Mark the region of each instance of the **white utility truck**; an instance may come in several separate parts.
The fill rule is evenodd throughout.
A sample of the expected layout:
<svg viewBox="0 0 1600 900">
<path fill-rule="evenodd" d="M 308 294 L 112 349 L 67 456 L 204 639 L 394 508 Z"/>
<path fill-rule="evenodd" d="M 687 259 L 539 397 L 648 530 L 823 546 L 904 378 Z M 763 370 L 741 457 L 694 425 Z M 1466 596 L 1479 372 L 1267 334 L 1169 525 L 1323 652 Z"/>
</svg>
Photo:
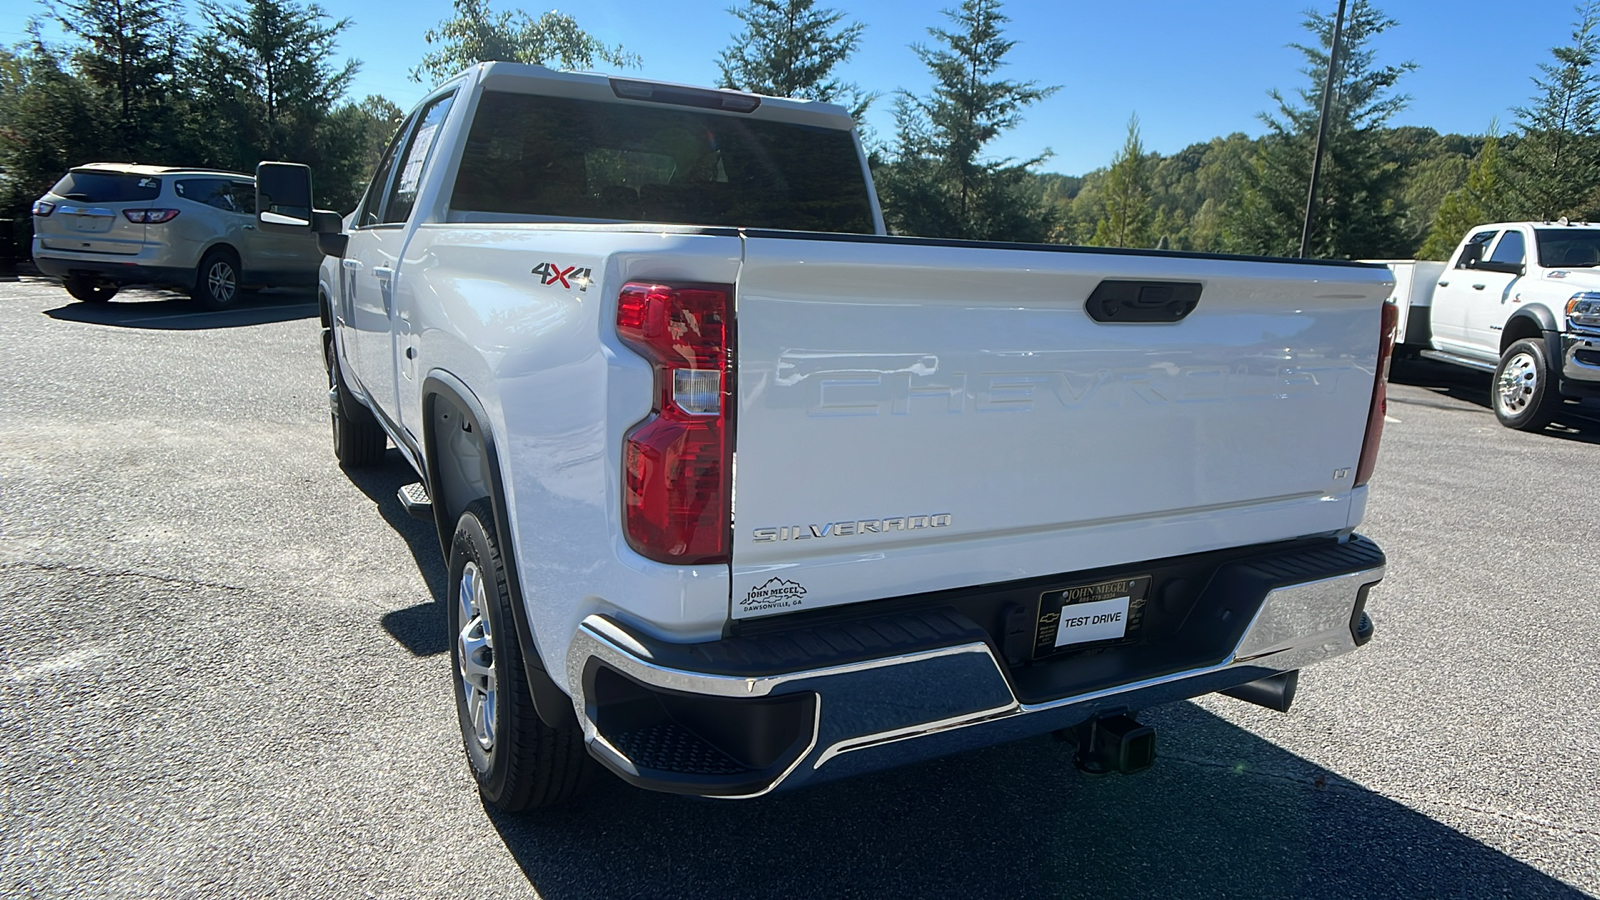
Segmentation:
<svg viewBox="0 0 1600 900">
<path fill-rule="evenodd" d="M 1469 230 L 1447 262 L 1387 261 L 1395 276 L 1394 300 L 1399 310 L 1399 351 L 1493 373 L 1491 396 L 1496 417 L 1509 428 L 1540 431 L 1558 415 L 1564 400 L 1600 397 L 1600 232 L 1600 226 L 1563 221 L 1485 224 Z"/>
<path fill-rule="evenodd" d="M 493 62 L 445 82 L 405 120 L 352 217 L 313 211 L 308 169 L 266 162 L 260 167 L 260 227 L 316 233 L 324 250 L 323 317 L 336 455 L 346 467 L 380 463 L 389 440 L 422 480 L 400 492 L 407 508 L 435 523 L 445 555 L 453 685 L 466 752 L 485 800 L 510 811 L 557 802 L 578 792 L 595 761 L 638 787 L 741 798 L 1053 730 L 1076 738 L 1078 764 L 1089 771 L 1137 771 L 1154 757 L 1154 734 L 1132 717 L 1139 709 L 1218 691 L 1286 710 L 1301 668 L 1357 648 L 1373 635 L 1366 595 L 1385 573 L 1383 552 L 1358 534 L 1383 421 L 1391 274 L 1381 266 L 889 237 L 850 116 L 838 106 Z"/>
</svg>

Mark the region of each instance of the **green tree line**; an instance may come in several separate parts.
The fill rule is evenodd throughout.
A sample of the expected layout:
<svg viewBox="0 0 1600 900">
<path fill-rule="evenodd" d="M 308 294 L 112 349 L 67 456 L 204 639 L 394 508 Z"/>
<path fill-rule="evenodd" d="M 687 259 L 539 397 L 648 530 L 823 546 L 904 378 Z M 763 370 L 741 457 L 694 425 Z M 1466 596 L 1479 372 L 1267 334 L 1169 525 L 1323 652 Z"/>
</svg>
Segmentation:
<svg viewBox="0 0 1600 900">
<path fill-rule="evenodd" d="M 746 0 L 729 11 L 738 26 L 714 60 L 722 87 L 842 103 L 858 118 L 887 94 L 893 104 L 893 133 L 864 133 L 888 224 L 895 233 L 988 240 L 1039 241 L 1278 255 L 1297 252 L 1332 36 L 1332 13 L 1313 8 L 1304 15 L 1303 82 L 1287 90 L 1268 86 L 1262 136 L 1220 135 L 1168 155 L 1147 150 L 1135 115 L 1122 148 L 1106 167 L 1077 176 L 1045 173 L 1049 148 L 1019 159 L 995 156 L 992 143 L 1058 86 L 1007 78 L 1008 22 L 1001 0 L 962 0 L 912 48 L 933 81 L 929 92 L 867 90 L 839 79 L 837 71 L 857 50 L 866 25 L 810 0 Z M 354 23 L 295 0 L 104 0 L 58 0 L 29 25 L 32 38 L 0 55 L 0 217 L 18 222 L 17 241 L 26 241 L 27 206 L 69 167 L 89 161 L 133 161 L 250 171 L 261 158 L 296 159 L 312 165 L 321 204 L 352 208 L 402 112 L 381 95 L 355 100 L 349 92 L 360 61 L 339 59 L 337 41 Z M 1414 63 L 1380 61 L 1373 40 L 1398 23 L 1369 0 L 1353 0 L 1334 67 L 1321 185 L 1313 212 L 1311 255 L 1333 258 L 1443 256 L 1471 224 L 1502 219 L 1600 216 L 1600 0 L 1580 4 L 1569 40 L 1535 66 L 1533 94 L 1507 134 L 1459 135 L 1391 124 L 1410 99 L 1400 90 Z M 578 68 L 638 66 L 640 57 L 594 37 L 569 15 L 494 11 L 487 0 L 454 0 L 449 16 L 422 35 L 429 48 L 411 76 L 432 84 L 477 61 L 502 59 Z"/>
</svg>

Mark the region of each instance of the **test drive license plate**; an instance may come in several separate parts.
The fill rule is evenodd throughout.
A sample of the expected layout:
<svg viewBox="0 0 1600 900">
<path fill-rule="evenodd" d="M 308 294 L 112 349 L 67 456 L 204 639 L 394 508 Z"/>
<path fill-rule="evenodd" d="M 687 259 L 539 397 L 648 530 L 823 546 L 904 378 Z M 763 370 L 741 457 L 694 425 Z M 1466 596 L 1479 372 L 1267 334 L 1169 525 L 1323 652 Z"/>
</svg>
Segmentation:
<svg viewBox="0 0 1600 900">
<path fill-rule="evenodd" d="M 1146 575 L 1049 590 L 1041 594 L 1034 654 L 1035 659 L 1082 645 L 1126 639 L 1134 635 L 1142 621 L 1144 607 L 1152 578 Z"/>
</svg>

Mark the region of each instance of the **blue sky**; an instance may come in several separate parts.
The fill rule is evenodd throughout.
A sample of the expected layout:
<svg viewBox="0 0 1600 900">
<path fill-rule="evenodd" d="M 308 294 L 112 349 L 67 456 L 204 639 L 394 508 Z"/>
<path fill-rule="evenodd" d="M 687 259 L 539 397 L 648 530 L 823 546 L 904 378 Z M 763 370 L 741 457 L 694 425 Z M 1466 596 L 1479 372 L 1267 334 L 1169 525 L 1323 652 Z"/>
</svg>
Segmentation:
<svg viewBox="0 0 1600 900">
<path fill-rule="evenodd" d="M 1269 106 L 1268 89 L 1301 87 L 1300 54 L 1285 45 L 1308 37 L 1300 26 L 1303 10 L 1315 4 L 1332 14 L 1336 0 L 1139 0 L 1126 2 L 1013 0 L 1005 5 L 1009 36 L 1019 42 L 1008 57 L 1006 77 L 1062 86 L 1055 95 L 1026 111 L 1026 122 L 991 146 L 996 156 L 1029 157 L 1048 147 L 1055 153 L 1041 168 L 1077 175 L 1106 164 L 1122 144 L 1129 115 L 1137 112 L 1147 148 L 1165 153 L 1229 132 L 1261 133 L 1257 114 Z M 1395 122 L 1480 134 L 1497 118 L 1503 132 L 1515 122 L 1512 107 L 1529 101 L 1538 64 L 1549 60 L 1549 48 L 1567 42 L 1575 14 L 1570 3 L 1550 0 L 1514 4 L 1504 16 L 1482 6 L 1442 0 L 1379 0 L 1378 6 L 1401 23 L 1376 42 L 1381 62 L 1415 61 L 1420 67 L 1400 84 L 1413 101 Z M 534 16 L 553 6 L 575 16 L 583 27 L 642 56 L 641 77 L 711 85 L 719 74 L 714 60 L 739 22 L 726 12 L 734 0 L 585 0 L 581 3 L 546 1 L 526 8 Z M 449 14 L 450 0 L 321 0 L 327 12 L 355 20 L 341 41 L 341 51 L 364 62 L 353 93 L 381 93 L 409 110 L 426 89 L 406 77 L 426 49 L 421 34 Z M 847 79 L 884 94 L 867 117 L 884 137 L 892 133 L 891 92 L 897 88 L 925 92 L 930 80 L 908 44 L 929 40 L 926 27 L 947 22 L 939 12 L 960 0 L 818 0 L 867 25 L 859 51 L 840 73 Z M 0 41 L 20 41 L 26 17 L 40 8 L 21 0 L 0 0 Z M 514 8 L 504 0 L 492 0 L 495 9 Z"/>
</svg>

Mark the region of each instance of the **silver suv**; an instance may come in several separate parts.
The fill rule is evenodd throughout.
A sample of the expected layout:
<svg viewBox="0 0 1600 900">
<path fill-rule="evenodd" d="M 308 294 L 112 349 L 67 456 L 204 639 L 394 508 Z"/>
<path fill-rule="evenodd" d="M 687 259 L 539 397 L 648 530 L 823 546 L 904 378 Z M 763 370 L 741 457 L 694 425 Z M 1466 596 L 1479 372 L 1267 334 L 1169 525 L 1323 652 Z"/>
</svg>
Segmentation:
<svg viewBox="0 0 1600 900">
<path fill-rule="evenodd" d="M 86 303 L 107 303 L 123 285 L 144 284 L 176 287 L 213 310 L 231 305 L 243 288 L 270 286 L 315 286 L 321 257 L 313 236 L 273 234 L 258 229 L 254 220 L 254 181 L 252 176 L 218 170 L 94 162 L 71 170 L 33 205 L 33 259 L 43 273 L 61 278 L 68 293 Z"/>
</svg>

